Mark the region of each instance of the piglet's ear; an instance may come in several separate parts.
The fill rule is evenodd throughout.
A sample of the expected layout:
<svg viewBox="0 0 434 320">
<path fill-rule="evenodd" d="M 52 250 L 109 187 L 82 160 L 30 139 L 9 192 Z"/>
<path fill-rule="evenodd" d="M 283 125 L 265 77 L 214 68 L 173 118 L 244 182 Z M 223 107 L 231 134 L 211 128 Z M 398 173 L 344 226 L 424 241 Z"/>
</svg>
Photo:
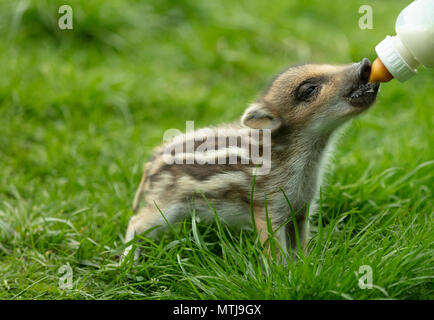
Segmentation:
<svg viewBox="0 0 434 320">
<path fill-rule="evenodd" d="M 274 130 L 280 127 L 281 123 L 280 119 L 276 118 L 262 103 L 252 103 L 246 110 L 243 115 L 241 119 L 241 125 L 255 129 L 269 129 Z"/>
</svg>

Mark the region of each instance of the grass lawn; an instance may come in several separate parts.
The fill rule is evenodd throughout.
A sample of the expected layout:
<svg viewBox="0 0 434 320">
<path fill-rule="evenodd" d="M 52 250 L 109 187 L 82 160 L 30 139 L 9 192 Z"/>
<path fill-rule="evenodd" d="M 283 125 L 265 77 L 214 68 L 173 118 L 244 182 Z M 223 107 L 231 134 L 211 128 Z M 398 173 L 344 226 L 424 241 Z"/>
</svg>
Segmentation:
<svg viewBox="0 0 434 320">
<path fill-rule="evenodd" d="M 321 192 L 320 210 L 313 219 L 312 237 L 305 255 L 285 267 L 264 258 L 252 232 L 237 233 L 220 226 L 208 227 L 188 221 L 159 242 L 145 241 L 143 258 L 136 264 L 117 265 L 135 191 L 140 181 L 142 167 L 153 147 L 161 143 L 164 130 L 171 128 L 185 129 L 185 120 L 194 120 L 196 127 L 236 120 L 276 72 L 289 65 L 302 62 L 349 63 L 365 58 L 375 59 L 374 46 L 388 34 L 393 35 L 396 16 L 410 1 L 329 1 L 315 0 L 293 1 L 213 1 L 191 0 L 106 1 L 0 0 L 0 181 L 0 299 L 390 299 L 434 299 L 434 203 L 433 198 L 434 170 L 434 70 L 421 70 L 419 75 L 404 83 L 395 81 L 382 85 L 377 104 L 370 111 L 351 123 L 341 138 Z M 61 31 L 57 26 L 58 7 L 67 1 L 74 10 L 74 29 Z M 374 18 L 372 31 L 358 28 L 359 8 L 363 4 L 372 4 Z M 358 284 L 359 267 L 369 265 L 373 272 L 373 289 L 361 289 Z M 60 267 L 70 264 L 74 284 L 69 291 L 59 287 Z"/>
</svg>

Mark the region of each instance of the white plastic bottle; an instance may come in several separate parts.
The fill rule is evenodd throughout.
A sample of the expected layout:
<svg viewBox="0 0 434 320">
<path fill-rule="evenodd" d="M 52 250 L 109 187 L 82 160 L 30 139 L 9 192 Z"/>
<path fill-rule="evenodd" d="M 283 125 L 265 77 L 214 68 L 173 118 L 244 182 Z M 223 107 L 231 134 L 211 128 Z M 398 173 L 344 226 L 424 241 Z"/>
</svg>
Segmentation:
<svg viewBox="0 0 434 320">
<path fill-rule="evenodd" d="M 417 72 L 417 68 L 422 65 L 426 67 L 434 67 L 434 0 L 416 0 L 406 7 L 399 15 L 396 22 L 395 28 L 397 35 L 393 36 L 388 36 L 375 47 L 378 57 L 393 77 L 402 82 L 407 80 Z M 383 80 L 381 75 L 374 75 L 379 83 L 390 79 Z"/>
</svg>

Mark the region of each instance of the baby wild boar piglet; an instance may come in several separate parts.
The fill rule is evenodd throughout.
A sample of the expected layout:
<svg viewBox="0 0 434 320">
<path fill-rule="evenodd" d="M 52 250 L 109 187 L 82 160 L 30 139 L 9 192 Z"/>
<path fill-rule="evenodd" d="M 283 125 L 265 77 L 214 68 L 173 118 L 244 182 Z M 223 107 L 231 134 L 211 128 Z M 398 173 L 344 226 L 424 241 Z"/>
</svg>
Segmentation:
<svg viewBox="0 0 434 320">
<path fill-rule="evenodd" d="M 368 82 L 371 70 L 371 62 L 365 58 L 361 62 L 348 65 L 328 65 L 308 64 L 291 67 L 276 77 L 265 92 L 245 110 L 240 122 L 202 129 L 177 136 L 156 150 L 151 160 L 146 164 L 142 178 L 134 200 L 133 208 L 136 214 L 131 218 L 124 241 L 129 242 L 138 234 L 156 226 L 148 235 L 155 238 L 171 224 L 181 221 L 194 210 L 201 221 L 214 221 L 212 204 L 222 222 L 242 227 L 255 226 L 263 243 L 269 237 L 265 208 L 265 196 L 269 219 L 273 230 L 279 230 L 272 234 L 286 252 L 296 252 L 295 224 L 302 244 L 308 237 L 307 209 L 313 210 L 321 178 L 321 171 L 335 130 L 345 122 L 367 110 L 374 103 L 379 88 L 378 84 Z M 130 245 L 124 252 L 124 257 L 131 249 Z M 254 191 L 252 196 L 252 182 L 254 181 Z M 291 220 L 294 213 L 296 224 Z"/>
</svg>

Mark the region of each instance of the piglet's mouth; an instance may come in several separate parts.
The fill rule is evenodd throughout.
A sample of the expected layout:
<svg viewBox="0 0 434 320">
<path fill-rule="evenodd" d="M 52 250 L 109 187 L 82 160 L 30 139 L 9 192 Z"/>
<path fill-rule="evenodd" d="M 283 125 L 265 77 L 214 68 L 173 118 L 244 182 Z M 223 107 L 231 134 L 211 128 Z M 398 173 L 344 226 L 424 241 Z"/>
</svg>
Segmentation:
<svg viewBox="0 0 434 320">
<path fill-rule="evenodd" d="M 354 88 L 350 91 L 346 97 L 351 105 L 355 107 L 367 107 L 373 104 L 376 98 L 379 88 L 379 83 L 366 83 Z"/>
<path fill-rule="evenodd" d="M 362 61 L 354 66 L 354 73 L 356 78 L 353 85 L 349 88 L 349 90 L 344 96 L 348 101 L 349 104 L 355 107 L 362 108 L 368 107 L 373 104 L 376 98 L 377 94 L 379 90 L 379 84 L 375 83 L 367 82 L 370 76 L 371 70 L 371 64 L 368 58 L 364 58 Z"/>
</svg>

